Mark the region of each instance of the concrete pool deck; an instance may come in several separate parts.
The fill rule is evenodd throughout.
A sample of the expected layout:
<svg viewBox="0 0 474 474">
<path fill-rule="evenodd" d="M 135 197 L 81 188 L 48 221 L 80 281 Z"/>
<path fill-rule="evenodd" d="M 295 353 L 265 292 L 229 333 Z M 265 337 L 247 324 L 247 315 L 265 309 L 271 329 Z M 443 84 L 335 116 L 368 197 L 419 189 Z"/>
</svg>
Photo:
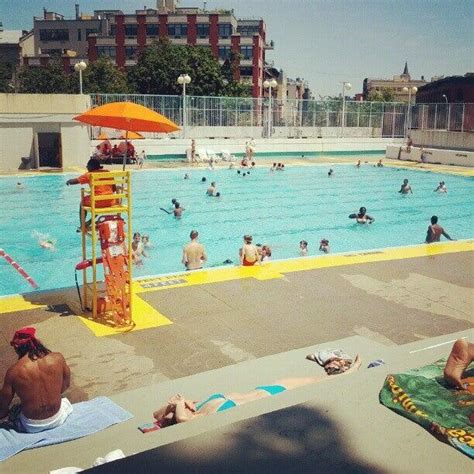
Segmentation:
<svg viewBox="0 0 474 474">
<path fill-rule="evenodd" d="M 309 462 L 321 462 L 322 470 L 354 470 L 358 472 L 404 472 L 408 471 L 467 472 L 469 459 L 434 439 L 419 427 L 378 405 L 377 395 L 386 374 L 431 362 L 449 353 L 450 341 L 461 335 L 474 340 L 473 241 L 461 241 L 399 249 L 274 262 L 256 269 L 237 268 L 186 274 L 187 281 L 171 276 L 136 283 L 137 297 L 145 303 L 145 312 L 156 312 L 169 322 L 165 324 L 104 337 L 81 319 L 75 289 L 34 293 L 0 300 L 0 376 L 16 358 L 8 343 L 14 330 L 24 325 L 34 325 L 45 345 L 65 355 L 73 373 L 72 384 L 66 394 L 73 403 L 100 395 L 108 396 L 136 416 L 132 420 L 82 440 L 20 453 L 1 464 L 2 472 L 43 472 L 63 466 L 89 467 L 96 457 L 119 447 L 128 455 L 178 441 L 135 460 L 142 467 L 163 461 L 163 467 L 174 465 L 178 473 L 196 468 L 200 472 L 269 470 L 273 461 L 309 469 Z M 239 409 L 161 432 L 142 435 L 135 427 L 150 420 L 152 410 L 178 390 L 196 399 L 217 391 L 247 391 L 257 384 L 271 382 L 284 375 L 308 375 L 318 368 L 301 357 L 312 348 L 343 347 L 351 353 L 360 352 L 365 361 L 383 357 L 388 364 L 382 368 L 327 383 L 316 394 L 307 387 L 244 406 Z M 336 441 L 335 459 L 328 455 L 327 436 Z M 249 447 L 258 462 L 250 465 Z M 347 400 L 353 392 L 357 409 Z M 233 448 L 223 456 L 226 443 Z"/>
</svg>

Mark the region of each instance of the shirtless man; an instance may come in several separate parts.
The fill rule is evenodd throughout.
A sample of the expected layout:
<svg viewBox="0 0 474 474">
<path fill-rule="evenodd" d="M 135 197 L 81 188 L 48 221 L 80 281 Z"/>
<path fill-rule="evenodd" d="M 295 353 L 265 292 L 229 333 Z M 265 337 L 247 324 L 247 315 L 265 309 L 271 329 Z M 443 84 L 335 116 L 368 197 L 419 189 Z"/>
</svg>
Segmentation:
<svg viewBox="0 0 474 474">
<path fill-rule="evenodd" d="M 458 339 L 454 344 L 444 370 L 444 377 L 454 388 L 464 389 L 466 384 L 462 379 L 463 373 L 474 360 L 474 344 L 470 343 L 464 339 Z"/>
<path fill-rule="evenodd" d="M 444 181 L 441 181 L 438 186 L 434 189 L 434 192 L 443 193 L 447 193 L 448 191 Z"/>
<path fill-rule="evenodd" d="M 437 224 L 438 220 L 438 216 L 431 216 L 431 224 L 428 228 L 425 243 L 439 242 L 442 234 L 445 237 L 449 240 L 453 240 L 445 231 L 439 224 Z"/>
<path fill-rule="evenodd" d="M 63 424 L 66 419 L 72 411 L 72 406 L 66 398 L 60 396 L 70 386 L 70 370 L 62 354 L 49 351 L 35 336 L 35 328 L 27 327 L 16 331 L 11 344 L 20 359 L 8 369 L 5 376 L 3 387 L 0 391 L 0 419 L 5 418 L 9 413 L 9 408 L 15 394 L 19 397 L 21 404 L 21 411 L 15 422 L 17 429 L 30 433 L 34 433 L 54 428 Z"/>
<path fill-rule="evenodd" d="M 404 194 L 412 193 L 413 194 L 411 187 L 408 181 L 408 179 L 404 179 L 404 180 L 399 191 L 399 193 Z"/>
<path fill-rule="evenodd" d="M 212 181 L 209 187 L 206 192 L 207 195 L 210 196 L 214 196 L 214 195 L 216 191 L 216 183 Z"/>
<path fill-rule="evenodd" d="M 186 245 L 183 249 L 182 263 L 185 265 L 187 270 L 193 270 L 202 268 L 203 263 L 207 261 L 207 256 L 205 251 L 205 247 L 197 241 L 198 237 L 198 231 L 192 229 L 190 236 L 191 242 Z"/>
<path fill-rule="evenodd" d="M 251 235 L 246 235 L 242 238 L 244 239 L 244 243 L 242 247 L 239 251 L 240 261 L 241 265 L 246 266 L 252 266 L 260 262 L 260 255 L 256 246 L 251 243 L 253 239 Z"/>
<path fill-rule="evenodd" d="M 180 219 L 182 216 L 182 214 L 185 209 L 182 207 L 181 207 L 179 202 L 175 202 L 173 212 L 174 216 L 176 219 Z"/>
</svg>

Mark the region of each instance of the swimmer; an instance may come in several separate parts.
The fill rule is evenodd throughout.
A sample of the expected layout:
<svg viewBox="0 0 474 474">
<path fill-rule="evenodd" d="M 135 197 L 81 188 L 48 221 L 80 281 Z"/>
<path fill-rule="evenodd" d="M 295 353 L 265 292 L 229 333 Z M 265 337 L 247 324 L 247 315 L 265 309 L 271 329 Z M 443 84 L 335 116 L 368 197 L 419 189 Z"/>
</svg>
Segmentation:
<svg viewBox="0 0 474 474">
<path fill-rule="evenodd" d="M 356 165 L 355 164 L 356 168 L 360 168 L 361 164 L 361 160 L 358 160 L 357 164 Z"/>
<path fill-rule="evenodd" d="M 327 254 L 328 253 L 330 252 L 329 241 L 326 239 L 322 239 L 320 242 L 319 250 Z"/>
<path fill-rule="evenodd" d="M 35 231 L 32 232 L 32 237 L 36 239 L 37 239 L 38 243 L 42 248 L 50 250 L 56 250 L 55 246 L 57 242 L 57 240 L 52 238 L 45 234 Z"/>
<path fill-rule="evenodd" d="M 21 190 L 24 189 L 24 185 L 20 182 L 17 182 L 16 184 L 16 188 L 17 190 Z"/>
<path fill-rule="evenodd" d="M 206 182 L 206 177 L 202 177 L 201 182 Z"/>
<path fill-rule="evenodd" d="M 384 166 L 381 159 L 380 159 L 376 165 L 378 167 L 382 167 Z"/>
<path fill-rule="evenodd" d="M 267 245 L 263 245 L 261 248 L 261 256 L 260 261 L 263 262 L 268 261 L 271 259 L 272 253 L 271 248 Z"/>
<path fill-rule="evenodd" d="M 187 173 L 185 173 L 184 178 L 185 180 L 189 180 L 190 178 L 189 174 Z"/>
<path fill-rule="evenodd" d="M 443 193 L 447 193 L 448 191 L 444 181 L 441 181 L 437 187 L 438 188 L 434 189 L 434 192 Z"/>
<path fill-rule="evenodd" d="M 149 235 L 145 234 L 142 237 L 142 244 L 144 248 L 152 248 L 152 246 Z"/>
<path fill-rule="evenodd" d="M 303 240 L 299 242 L 300 254 L 302 256 L 307 256 L 308 252 L 308 242 L 304 240 Z"/>
<path fill-rule="evenodd" d="M 174 216 L 176 219 L 180 219 L 182 216 L 183 211 L 186 209 L 181 207 L 179 202 L 176 202 L 175 205 L 173 212 Z"/>
<path fill-rule="evenodd" d="M 221 197 L 221 193 L 219 192 L 217 192 L 214 197 L 219 198 Z"/>
<path fill-rule="evenodd" d="M 132 262 L 137 265 L 142 265 L 143 261 L 142 256 L 146 256 L 144 252 L 143 243 L 142 245 L 141 237 L 140 233 L 134 233 L 132 243 Z"/>
<path fill-rule="evenodd" d="M 413 194 L 411 187 L 408 181 L 408 179 L 404 179 L 404 180 L 399 191 L 399 193 L 404 194 L 412 193 Z"/>
<path fill-rule="evenodd" d="M 241 171 L 239 170 L 237 170 L 237 174 L 241 174 Z"/>
<path fill-rule="evenodd" d="M 234 163 L 230 163 L 228 169 L 234 169 L 235 166 Z"/>
<path fill-rule="evenodd" d="M 355 214 L 350 214 L 349 217 L 351 219 L 356 219 L 356 222 L 360 224 L 367 224 L 365 223 L 372 224 L 375 220 L 375 219 L 367 214 L 366 213 L 366 208 L 362 206 L 359 210 L 359 213 Z"/>
<path fill-rule="evenodd" d="M 334 172 L 333 169 L 330 169 L 328 173 L 328 177 L 329 177 L 333 176 Z"/>
<path fill-rule="evenodd" d="M 206 192 L 207 196 L 214 196 L 214 195 L 216 191 L 216 183 L 212 181 L 209 187 Z"/>
<path fill-rule="evenodd" d="M 243 246 L 239 250 L 240 264 L 244 266 L 252 266 L 256 264 L 259 264 L 260 260 L 260 256 L 259 252 L 257 248 L 258 247 L 251 243 L 253 239 L 251 235 L 245 235 L 243 238 L 244 242 Z"/>
</svg>

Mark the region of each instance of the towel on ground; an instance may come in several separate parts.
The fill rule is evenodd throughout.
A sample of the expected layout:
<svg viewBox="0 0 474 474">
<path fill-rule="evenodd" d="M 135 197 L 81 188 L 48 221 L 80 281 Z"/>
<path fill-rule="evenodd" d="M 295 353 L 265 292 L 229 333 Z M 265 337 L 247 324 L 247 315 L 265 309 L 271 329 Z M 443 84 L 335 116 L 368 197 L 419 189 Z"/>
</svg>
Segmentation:
<svg viewBox="0 0 474 474">
<path fill-rule="evenodd" d="M 340 374 L 348 370 L 352 366 L 353 360 L 344 350 L 340 349 L 326 349 L 313 354 L 307 354 L 306 359 L 316 362 L 323 367 L 327 374 L 330 375 Z"/>
<path fill-rule="evenodd" d="M 416 369 L 411 370 L 406 373 L 388 375 L 380 392 L 379 397 L 381 403 L 401 415 L 419 424 L 432 434 L 438 439 L 452 446 L 474 459 L 474 431 L 472 423 L 474 396 L 469 390 L 457 390 L 448 386 L 444 378 L 443 373 L 447 358 L 443 358 L 432 364 Z M 474 369 L 471 364 L 471 369 L 465 372 L 466 377 L 473 377 Z"/>
<path fill-rule="evenodd" d="M 96 399 L 75 404 L 72 412 L 61 426 L 45 431 L 37 433 L 21 433 L 13 429 L 0 428 L 0 462 L 26 449 L 30 449 L 48 445 L 61 443 L 93 434 L 115 424 L 131 419 L 133 416 L 106 397 L 97 397 Z"/>
</svg>

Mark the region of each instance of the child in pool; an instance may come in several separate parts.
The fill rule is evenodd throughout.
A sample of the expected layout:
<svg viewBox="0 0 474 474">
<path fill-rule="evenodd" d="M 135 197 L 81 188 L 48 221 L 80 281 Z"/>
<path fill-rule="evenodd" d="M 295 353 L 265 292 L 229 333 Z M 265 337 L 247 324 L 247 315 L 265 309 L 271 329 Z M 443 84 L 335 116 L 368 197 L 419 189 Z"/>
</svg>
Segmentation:
<svg viewBox="0 0 474 474">
<path fill-rule="evenodd" d="M 330 252 L 329 242 L 327 239 L 323 239 L 320 241 L 320 245 L 319 250 L 327 254 L 328 253 Z"/>
<path fill-rule="evenodd" d="M 307 256 L 308 252 L 308 245 L 307 241 L 303 240 L 299 242 L 300 251 L 300 255 L 303 256 Z"/>
</svg>

